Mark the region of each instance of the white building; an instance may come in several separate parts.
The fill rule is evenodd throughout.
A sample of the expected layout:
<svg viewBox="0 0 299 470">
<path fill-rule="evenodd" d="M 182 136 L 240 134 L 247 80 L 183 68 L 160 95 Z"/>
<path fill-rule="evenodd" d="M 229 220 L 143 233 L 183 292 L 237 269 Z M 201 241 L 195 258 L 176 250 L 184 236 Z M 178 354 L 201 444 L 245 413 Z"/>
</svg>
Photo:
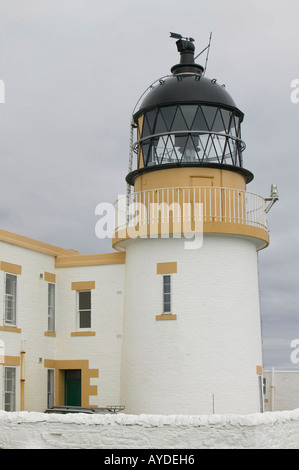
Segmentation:
<svg viewBox="0 0 299 470">
<path fill-rule="evenodd" d="M 51 403 L 62 404 L 71 403 L 84 406 L 102 406 L 119 403 L 119 386 L 123 305 L 124 267 L 125 257 L 124 253 L 116 253 L 86 256 L 76 253 L 71 250 L 65 250 L 0 230 L 1 269 L 0 274 L 1 317 L 0 334 L 4 351 L 1 360 L 1 389 L 6 392 L 0 395 L 0 409 L 20 409 L 42 411 Z M 79 393 L 79 397 L 66 397 L 64 388 L 67 383 L 71 388 L 70 393 Z M 22 374 L 22 364 L 25 369 Z"/>
<path fill-rule="evenodd" d="M 273 368 L 270 370 L 266 370 L 263 372 L 264 390 L 264 400 L 265 404 L 264 409 L 266 411 L 279 411 L 299 409 L 299 370 L 281 370 Z"/>
<path fill-rule="evenodd" d="M 0 310 L 0 355 L 0 389 L 0 409 L 41 411 L 52 404 L 103 407 L 110 405 L 124 405 L 127 413 L 198 414 L 223 413 L 247 413 L 262 411 L 262 356 L 257 253 L 269 244 L 266 217 L 266 200 L 246 190 L 253 177 L 252 173 L 243 167 L 242 152 L 245 146 L 241 139 L 240 126 L 244 116 L 225 89 L 204 76 L 202 67 L 194 63 L 194 46 L 192 40 L 180 38 L 176 43 L 182 60 L 171 69 L 171 75 L 159 81 L 150 89 L 133 117 L 132 134 L 137 131 L 137 169 L 131 167 L 126 181 L 132 188 L 125 200 L 135 216 L 127 217 L 116 227 L 112 244 L 114 252 L 110 254 L 84 255 L 0 230 Z"/>
</svg>

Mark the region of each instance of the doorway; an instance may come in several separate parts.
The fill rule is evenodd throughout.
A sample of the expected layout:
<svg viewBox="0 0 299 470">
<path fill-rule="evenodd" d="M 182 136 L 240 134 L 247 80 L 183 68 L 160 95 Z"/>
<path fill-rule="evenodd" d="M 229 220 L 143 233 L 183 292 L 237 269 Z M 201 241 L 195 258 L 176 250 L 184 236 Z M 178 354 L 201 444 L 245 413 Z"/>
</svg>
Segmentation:
<svg viewBox="0 0 299 470">
<path fill-rule="evenodd" d="M 81 370 L 74 369 L 70 370 L 65 370 L 65 406 L 81 406 Z"/>
</svg>

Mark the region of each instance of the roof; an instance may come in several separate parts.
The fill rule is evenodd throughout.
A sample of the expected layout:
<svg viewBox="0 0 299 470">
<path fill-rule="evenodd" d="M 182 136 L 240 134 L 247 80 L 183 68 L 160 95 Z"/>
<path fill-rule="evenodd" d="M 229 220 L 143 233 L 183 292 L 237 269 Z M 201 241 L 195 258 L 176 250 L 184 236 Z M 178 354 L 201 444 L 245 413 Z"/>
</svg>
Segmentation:
<svg viewBox="0 0 299 470">
<path fill-rule="evenodd" d="M 66 249 L 46 243 L 21 235 L 1 229 L 0 230 L 0 241 L 7 243 L 52 256 L 56 258 L 55 263 L 55 267 L 64 267 L 87 266 L 98 265 L 117 264 L 121 264 L 125 263 L 125 252 L 118 252 L 95 254 L 80 254 L 79 252 L 72 249 Z"/>
<path fill-rule="evenodd" d="M 203 76 L 187 73 L 189 74 L 178 74 L 159 80 L 157 84 L 152 87 L 142 102 L 138 110 L 135 114 L 135 118 L 144 112 L 155 107 L 168 106 L 174 104 L 202 104 L 218 106 L 230 109 L 234 108 L 243 120 L 243 114 L 236 106 L 235 102 L 227 91 L 215 81 Z"/>
</svg>

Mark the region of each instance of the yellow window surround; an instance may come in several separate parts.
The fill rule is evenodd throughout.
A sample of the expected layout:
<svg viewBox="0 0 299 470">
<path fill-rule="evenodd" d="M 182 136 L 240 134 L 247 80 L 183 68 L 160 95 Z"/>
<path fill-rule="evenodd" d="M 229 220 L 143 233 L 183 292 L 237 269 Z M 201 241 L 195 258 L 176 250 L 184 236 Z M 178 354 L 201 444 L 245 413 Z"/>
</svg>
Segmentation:
<svg viewBox="0 0 299 470">
<path fill-rule="evenodd" d="M 166 262 L 162 263 L 157 263 L 157 274 L 170 274 L 177 273 L 177 262 Z"/>
<path fill-rule="evenodd" d="M 1 365 L 10 366 L 20 366 L 20 357 L 18 356 L 1 356 L 0 354 L 0 363 Z"/>
<path fill-rule="evenodd" d="M 90 290 L 95 289 L 95 281 L 82 281 L 80 282 L 72 282 L 71 287 L 71 289 L 77 291 L 86 290 Z"/>
<path fill-rule="evenodd" d="M 47 272 L 44 272 L 44 280 L 51 283 L 56 283 L 56 274 Z"/>
<path fill-rule="evenodd" d="M 16 333 L 21 333 L 21 329 L 20 328 L 5 326 L 0 326 L 0 331 L 4 331 Z"/>
<path fill-rule="evenodd" d="M 257 365 L 256 368 L 256 374 L 258 375 L 262 375 L 263 373 L 263 367 L 261 365 Z"/>
<path fill-rule="evenodd" d="M 68 369 L 81 369 L 81 386 L 82 384 L 81 393 L 81 403 L 83 407 L 95 406 L 94 405 L 90 405 L 89 400 L 91 396 L 96 396 L 98 393 L 98 389 L 97 385 L 90 385 L 90 379 L 99 377 L 99 369 L 89 369 L 89 360 L 58 360 L 44 359 L 44 367 L 46 368 L 55 369 L 55 406 L 65 405 L 64 378 L 64 371 Z"/>
<path fill-rule="evenodd" d="M 77 332 L 71 332 L 71 336 L 73 337 L 84 336 L 95 336 L 96 334 L 96 332 L 94 331 L 79 331 Z"/>
<path fill-rule="evenodd" d="M 0 261 L 0 270 L 4 271 L 11 274 L 21 275 L 22 273 L 22 266 L 20 265 L 15 264 L 3 261 Z"/>
<path fill-rule="evenodd" d="M 162 314 L 160 315 L 156 315 L 156 320 L 158 321 L 171 320 L 175 320 L 177 319 L 177 315 L 175 314 Z"/>
</svg>

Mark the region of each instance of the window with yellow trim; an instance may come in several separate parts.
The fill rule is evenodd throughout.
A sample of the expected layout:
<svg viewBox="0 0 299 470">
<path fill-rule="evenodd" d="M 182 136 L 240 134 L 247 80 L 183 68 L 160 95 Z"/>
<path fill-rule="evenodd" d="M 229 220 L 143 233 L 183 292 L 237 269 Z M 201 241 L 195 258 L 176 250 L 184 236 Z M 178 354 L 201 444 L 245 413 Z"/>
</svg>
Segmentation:
<svg viewBox="0 0 299 470">
<path fill-rule="evenodd" d="M 4 410 L 9 412 L 13 412 L 16 411 L 16 368 L 14 367 L 4 367 Z"/>
<path fill-rule="evenodd" d="M 167 274 L 169 275 L 163 275 L 163 313 L 166 314 L 170 314 L 171 312 L 171 275 Z"/>
<path fill-rule="evenodd" d="M 55 332 L 55 284 L 49 283 L 48 286 L 48 331 L 51 332 Z"/>
<path fill-rule="evenodd" d="M 78 325 L 79 329 L 90 328 L 91 328 L 91 291 L 89 290 L 86 290 L 82 291 L 78 291 L 77 294 L 78 316 Z"/>
<path fill-rule="evenodd" d="M 4 320 L 4 325 L 15 327 L 16 325 L 16 314 L 17 292 L 17 276 L 13 274 L 5 273 L 5 297 Z"/>
</svg>

